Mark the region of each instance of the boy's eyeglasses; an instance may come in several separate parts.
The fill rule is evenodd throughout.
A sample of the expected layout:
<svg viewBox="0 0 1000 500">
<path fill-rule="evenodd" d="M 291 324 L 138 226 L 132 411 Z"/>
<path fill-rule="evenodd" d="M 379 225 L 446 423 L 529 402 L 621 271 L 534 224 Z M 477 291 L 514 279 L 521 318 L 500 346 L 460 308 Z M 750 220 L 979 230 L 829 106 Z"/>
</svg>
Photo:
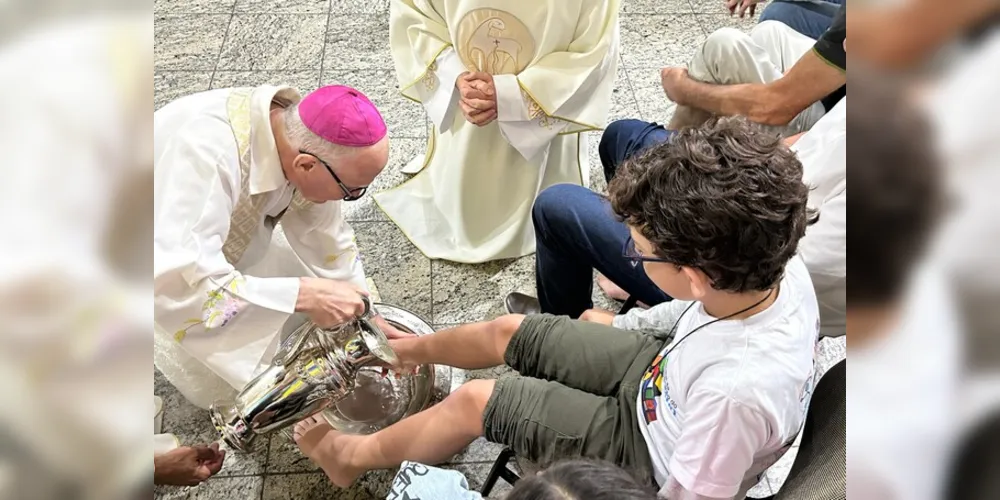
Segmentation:
<svg viewBox="0 0 1000 500">
<path fill-rule="evenodd" d="M 350 188 L 344 184 L 331 167 L 324 161 L 314 154 L 301 150 L 299 152 L 313 157 L 327 169 L 344 193 L 343 201 L 355 201 L 361 198 L 365 193 L 368 187 L 369 186 Z"/>
<path fill-rule="evenodd" d="M 668 260 L 656 257 L 650 257 L 641 255 L 635 247 L 634 239 L 630 235 L 624 243 L 622 253 L 624 258 L 628 259 L 633 267 L 637 267 L 642 262 L 671 263 Z"/>
</svg>

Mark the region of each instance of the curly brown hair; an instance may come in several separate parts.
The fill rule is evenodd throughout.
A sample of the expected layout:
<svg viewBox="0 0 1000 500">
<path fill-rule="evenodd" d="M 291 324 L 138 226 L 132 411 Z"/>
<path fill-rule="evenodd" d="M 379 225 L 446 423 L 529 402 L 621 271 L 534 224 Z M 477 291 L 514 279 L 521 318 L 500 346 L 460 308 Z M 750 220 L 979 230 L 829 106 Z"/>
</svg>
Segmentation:
<svg viewBox="0 0 1000 500">
<path fill-rule="evenodd" d="M 700 269 L 710 278 L 714 289 L 738 293 L 771 289 L 782 279 L 785 265 L 797 251 L 797 246 L 806 229 L 816 218 L 807 206 L 808 188 L 802 181 L 802 166 L 795 154 L 784 145 L 780 138 L 741 118 L 714 119 L 701 127 L 681 130 L 667 142 L 653 147 L 624 163 L 608 187 L 612 207 L 618 216 L 652 243 L 657 256 L 677 265 Z"/>
</svg>

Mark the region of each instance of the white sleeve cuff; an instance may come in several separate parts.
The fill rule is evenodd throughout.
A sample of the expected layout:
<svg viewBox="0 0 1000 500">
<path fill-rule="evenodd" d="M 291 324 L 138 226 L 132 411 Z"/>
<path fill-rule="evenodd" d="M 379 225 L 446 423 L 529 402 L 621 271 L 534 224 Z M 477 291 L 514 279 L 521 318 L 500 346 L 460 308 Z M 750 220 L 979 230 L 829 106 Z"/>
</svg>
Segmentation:
<svg viewBox="0 0 1000 500">
<path fill-rule="evenodd" d="M 503 122 L 517 122 L 529 120 L 527 107 L 522 96 L 519 84 L 515 75 L 508 74 L 494 76 L 494 84 L 497 94 L 497 120 Z"/>
<path fill-rule="evenodd" d="M 455 84 L 458 77 L 466 70 L 454 48 L 449 46 L 439 55 L 430 71 L 434 71 L 432 88 L 428 89 L 422 81 L 416 84 L 421 87 L 422 100 L 428 115 L 438 130 L 444 132 L 450 126 L 454 116 L 454 110 L 457 106 L 457 90 Z"/>
</svg>

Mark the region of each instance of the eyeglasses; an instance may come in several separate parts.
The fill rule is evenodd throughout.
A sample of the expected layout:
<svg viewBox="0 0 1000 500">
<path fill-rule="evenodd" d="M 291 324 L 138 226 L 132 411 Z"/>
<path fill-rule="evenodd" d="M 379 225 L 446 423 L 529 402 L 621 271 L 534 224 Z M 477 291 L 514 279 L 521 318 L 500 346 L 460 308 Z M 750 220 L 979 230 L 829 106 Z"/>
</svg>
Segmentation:
<svg viewBox="0 0 1000 500">
<path fill-rule="evenodd" d="M 669 263 L 671 262 L 662 258 L 642 256 L 635 247 L 634 241 L 630 234 L 623 246 L 622 253 L 624 258 L 628 259 L 633 267 L 637 267 L 642 262 Z"/>
<path fill-rule="evenodd" d="M 324 161 L 314 154 L 299 149 L 300 154 L 305 154 L 313 157 L 327 169 L 343 192 L 345 196 L 344 196 L 343 201 L 355 201 L 361 198 L 365 193 L 368 187 L 369 186 L 350 188 L 344 184 L 331 167 Z"/>
</svg>

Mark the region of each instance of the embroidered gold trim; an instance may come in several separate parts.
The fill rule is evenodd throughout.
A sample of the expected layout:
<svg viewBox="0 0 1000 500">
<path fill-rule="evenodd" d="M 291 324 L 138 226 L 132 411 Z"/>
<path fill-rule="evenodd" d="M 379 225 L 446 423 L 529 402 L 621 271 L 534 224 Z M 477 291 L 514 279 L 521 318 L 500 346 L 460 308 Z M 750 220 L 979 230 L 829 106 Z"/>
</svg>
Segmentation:
<svg viewBox="0 0 1000 500">
<path fill-rule="evenodd" d="M 222 249 L 228 263 L 235 266 L 242 257 L 251 242 L 261 220 L 261 197 L 252 197 L 249 193 L 251 154 L 250 142 L 251 136 L 251 115 L 250 110 L 253 88 L 239 88 L 232 91 L 227 101 L 227 116 L 238 147 L 241 180 L 239 196 L 230 220 L 230 228 Z"/>
<path fill-rule="evenodd" d="M 423 78 L 421 81 L 424 86 L 425 90 L 432 92 L 437 88 L 438 83 L 438 79 L 436 73 L 438 66 L 436 61 L 433 61 L 425 73 Z"/>
<path fill-rule="evenodd" d="M 409 83 L 400 87 L 400 93 L 406 98 L 415 102 L 421 102 L 421 101 L 406 94 L 407 91 L 422 81 L 426 76 L 428 71 L 430 71 L 431 66 L 435 66 L 437 60 L 446 49 L 453 46 L 450 44 L 446 44 L 437 51 L 431 59 L 422 73 L 412 81 Z"/>
<path fill-rule="evenodd" d="M 550 119 L 559 120 L 582 127 L 581 129 L 573 131 L 575 133 L 596 130 L 600 130 L 603 128 L 598 126 L 584 123 L 558 116 L 551 113 L 543 107 L 530 91 L 518 79 L 518 83 L 523 95 L 527 95 L 527 99 L 541 110 L 542 113 Z"/>
<path fill-rule="evenodd" d="M 251 174 L 251 109 L 253 88 L 237 88 L 232 91 L 227 101 L 227 116 L 237 144 L 240 161 L 240 171 L 241 179 L 239 196 L 230 220 L 230 229 L 223 246 L 223 252 L 228 263 L 235 266 L 248 248 L 261 223 L 265 194 L 251 196 L 249 186 Z M 288 208 L 298 211 L 309 210 L 314 204 L 305 199 L 296 190 Z M 280 216 L 273 219 L 274 225 L 279 221 Z M 278 105 L 283 103 L 278 99 Z"/>
</svg>

